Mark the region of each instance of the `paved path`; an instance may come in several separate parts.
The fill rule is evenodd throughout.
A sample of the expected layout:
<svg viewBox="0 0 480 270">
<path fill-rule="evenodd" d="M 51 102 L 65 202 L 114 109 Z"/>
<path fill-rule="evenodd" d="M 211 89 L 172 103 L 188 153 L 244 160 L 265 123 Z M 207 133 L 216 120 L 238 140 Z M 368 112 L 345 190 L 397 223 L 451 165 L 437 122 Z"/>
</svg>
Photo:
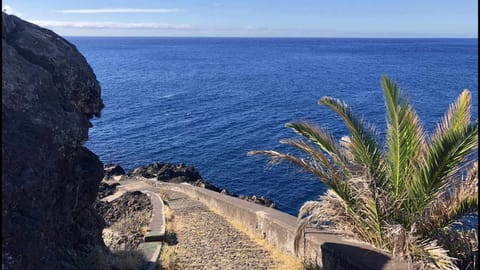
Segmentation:
<svg viewBox="0 0 480 270">
<path fill-rule="evenodd" d="M 244 233 L 237 230 L 227 221 L 224 218 L 208 209 L 204 204 L 194 199 L 183 193 L 168 190 L 164 190 L 160 187 L 154 187 L 146 182 L 138 181 L 120 181 L 121 186 L 118 186 L 119 190 L 128 191 L 140 190 L 144 192 L 149 191 L 157 194 L 161 192 L 167 195 L 168 199 L 167 203 L 173 213 L 175 225 L 175 229 L 176 243 L 172 243 L 168 247 L 174 249 L 177 254 L 177 269 L 276 269 L 274 260 L 270 253 L 252 240 Z M 154 222 L 150 223 L 155 226 Z"/>
<path fill-rule="evenodd" d="M 222 217 L 208 209 L 205 205 L 198 201 L 193 199 L 182 193 L 170 191 L 168 193 L 168 204 L 172 211 L 175 218 L 175 231 L 178 243 L 175 247 L 178 257 L 178 269 L 275 269 L 274 261 L 270 254 L 252 240 L 245 234 L 237 230 L 227 221 Z"/>
</svg>

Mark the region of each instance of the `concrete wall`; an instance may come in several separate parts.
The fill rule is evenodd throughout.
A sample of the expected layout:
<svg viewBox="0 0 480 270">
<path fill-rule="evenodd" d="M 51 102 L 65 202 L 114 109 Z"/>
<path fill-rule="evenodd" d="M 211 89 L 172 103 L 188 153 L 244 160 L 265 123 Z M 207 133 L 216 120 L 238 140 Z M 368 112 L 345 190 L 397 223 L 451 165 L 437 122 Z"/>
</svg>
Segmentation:
<svg viewBox="0 0 480 270">
<path fill-rule="evenodd" d="M 249 230 L 266 239 L 270 244 L 287 253 L 295 255 L 293 245 L 294 237 L 297 224 L 297 218 L 283 212 L 219 193 L 185 184 L 172 184 L 155 182 L 155 185 L 172 190 L 186 193 L 206 204 L 209 208 L 214 208 L 228 218 L 241 223 Z M 369 270 L 380 269 L 413 269 L 409 265 L 392 260 L 390 256 L 365 244 L 349 241 L 336 234 L 314 229 L 308 229 L 298 255 L 308 264 L 315 266 L 323 266 L 323 269 L 365 269 Z"/>
</svg>

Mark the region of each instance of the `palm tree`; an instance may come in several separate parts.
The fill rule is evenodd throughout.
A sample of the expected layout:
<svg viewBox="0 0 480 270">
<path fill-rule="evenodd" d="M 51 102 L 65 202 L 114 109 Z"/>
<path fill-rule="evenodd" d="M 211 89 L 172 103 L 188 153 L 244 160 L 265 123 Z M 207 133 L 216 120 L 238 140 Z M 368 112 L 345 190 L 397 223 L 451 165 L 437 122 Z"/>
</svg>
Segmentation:
<svg viewBox="0 0 480 270">
<path fill-rule="evenodd" d="M 389 252 L 395 257 L 418 263 L 417 265 L 442 269 L 458 269 L 458 265 L 465 267 L 473 267 L 476 251 L 461 249 L 466 245 L 456 245 L 445 240 L 467 235 L 463 230 L 446 229 L 454 222 L 478 209 L 478 162 L 472 158 L 478 147 L 478 121 L 471 123 L 471 93 L 467 90 L 463 91 L 438 124 L 431 136 L 425 133 L 414 109 L 402 95 L 398 85 L 383 75 L 381 81 L 384 93 L 387 115 L 387 136 L 384 148 L 379 145 L 375 129 L 361 118 L 357 117 L 343 101 L 329 97 L 320 98 L 319 103 L 335 111 L 344 121 L 352 136 L 344 136 L 338 144 L 327 131 L 308 122 L 295 122 L 285 125 L 307 139 L 287 139 L 279 141 L 300 150 L 306 154 L 305 158 L 270 150 L 250 151 L 248 155 L 268 155 L 271 164 L 286 161 L 299 166 L 315 176 L 327 186 L 328 190 L 319 200 L 305 202 L 298 213 L 299 223 L 294 245 L 297 250 L 306 225 L 320 224 L 340 230 L 348 235 L 369 243 L 375 247 Z M 478 236 L 475 230 L 468 234 L 472 249 L 478 249 Z M 473 264 L 463 261 L 457 259 L 470 260 Z"/>
</svg>

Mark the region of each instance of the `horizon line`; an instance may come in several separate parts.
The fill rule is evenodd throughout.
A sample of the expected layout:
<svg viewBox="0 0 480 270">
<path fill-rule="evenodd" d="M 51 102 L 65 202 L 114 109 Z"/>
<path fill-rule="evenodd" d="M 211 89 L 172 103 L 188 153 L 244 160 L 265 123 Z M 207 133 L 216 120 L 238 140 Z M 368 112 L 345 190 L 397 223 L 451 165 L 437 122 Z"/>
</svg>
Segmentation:
<svg viewBox="0 0 480 270">
<path fill-rule="evenodd" d="M 323 38 L 354 39 L 416 39 L 478 39 L 478 36 L 435 36 L 431 37 L 405 36 L 350 36 L 352 37 L 344 36 L 341 37 L 337 36 L 317 36 L 319 37 L 311 36 L 194 36 L 196 35 L 188 36 L 155 36 L 143 35 L 133 36 L 125 35 L 127 36 L 117 35 L 61 35 L 64 37 L 86 37 L 117 38 L 286 38 L 319 39 Z"/>
</svg>

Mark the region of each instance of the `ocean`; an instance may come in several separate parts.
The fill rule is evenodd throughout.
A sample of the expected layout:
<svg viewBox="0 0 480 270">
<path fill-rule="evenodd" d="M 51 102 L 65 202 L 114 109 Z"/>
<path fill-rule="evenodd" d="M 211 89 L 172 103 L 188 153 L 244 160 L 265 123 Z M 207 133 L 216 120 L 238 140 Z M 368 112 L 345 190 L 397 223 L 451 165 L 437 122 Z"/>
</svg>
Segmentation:
<svg viewBox="0 0 480 270">
<path fill-rule="evenodd" d="M 334 112 L 316 103 L 322 96 L 329 96 L 342 99 L 355 111 L 377 127 L 380 140 L 385 138 L 385 108 L 380 82 L 381 75 L 386 75 L 397 82 L 417 111 L 426 129 L 431 132 L 449 106 L 465 88 L 471 90 L 473 97 L 473 119 L 478 119 L 478 39 L 394 39 L 304 38 L 221 38 L 67 37 L 86 58 L 93 69 L 102 88 L 102 97 L 106 106 L 101 117 L 93 120 L 86 146 L 98 155 L 104 163 L 118 163 L 127 170 L 154 162 L 183 163 L 194 166 L 207 181 L 238 194 L 265 196 L 273 199 L 280 210 L 296 216 L 303 202 L 316 199 L 325 192 L 325 187 L 320 181 L 288 164 L 267 167 L 267 158 L 245 155 L 250 150 L 271 149 L 283 152 L 298 153 L 278 142 L 284 138 L 299 138 L 284 124 L 297 120 L 309 120 L 329 129 L 337 140 L 348 133 L 343 123 Z"/>
</svg>

